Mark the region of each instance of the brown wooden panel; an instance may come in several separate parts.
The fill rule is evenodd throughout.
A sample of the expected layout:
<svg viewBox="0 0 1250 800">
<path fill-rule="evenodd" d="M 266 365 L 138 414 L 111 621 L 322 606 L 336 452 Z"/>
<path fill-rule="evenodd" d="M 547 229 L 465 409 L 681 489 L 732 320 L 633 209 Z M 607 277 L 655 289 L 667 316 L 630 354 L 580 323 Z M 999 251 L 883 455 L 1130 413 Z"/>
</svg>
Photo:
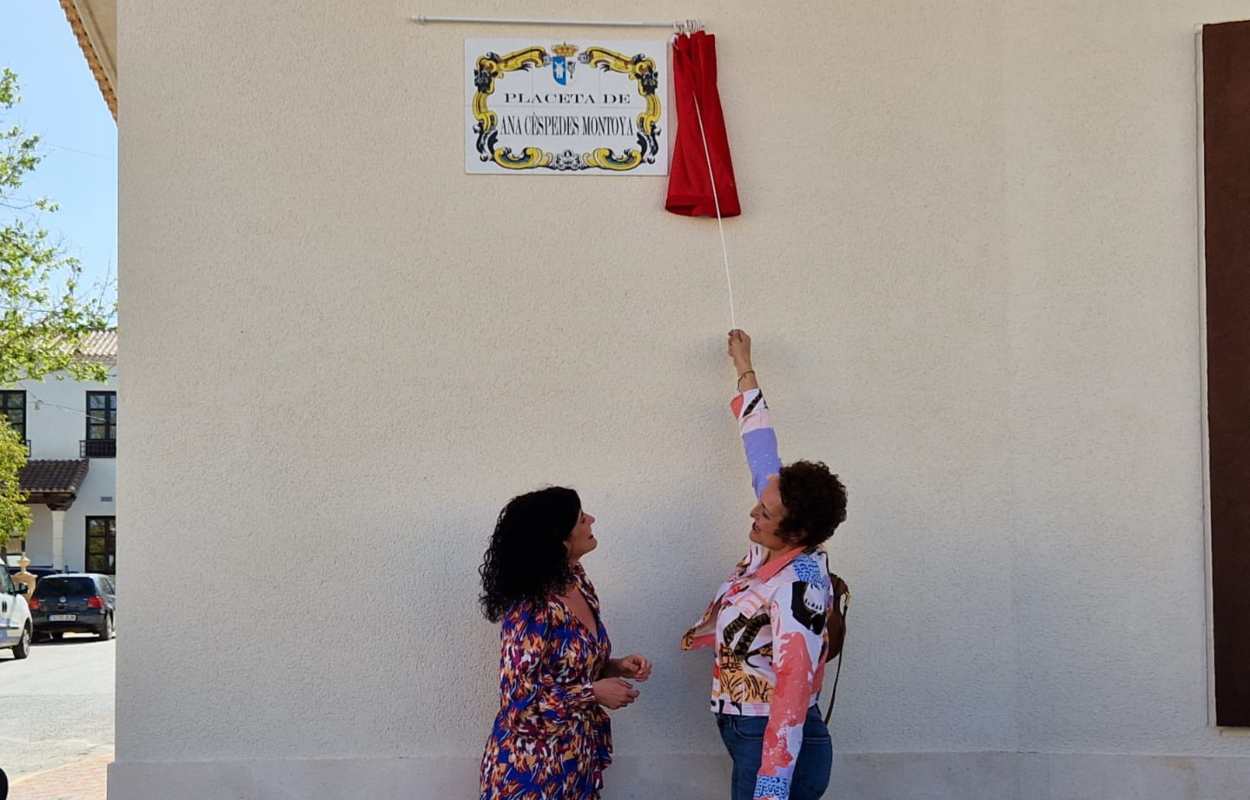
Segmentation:
<svg viewBox="0 0 1250 800">
<path fill-rule="evenodd" d="M 1218 725 L 1250 727 L 1250 21 L 1203 26 L 1202 36 L 1204 173 L 1205 177 L 1206 265 L 1210 481 L 1213 565 L 1215 688 Z"/>
</svg>

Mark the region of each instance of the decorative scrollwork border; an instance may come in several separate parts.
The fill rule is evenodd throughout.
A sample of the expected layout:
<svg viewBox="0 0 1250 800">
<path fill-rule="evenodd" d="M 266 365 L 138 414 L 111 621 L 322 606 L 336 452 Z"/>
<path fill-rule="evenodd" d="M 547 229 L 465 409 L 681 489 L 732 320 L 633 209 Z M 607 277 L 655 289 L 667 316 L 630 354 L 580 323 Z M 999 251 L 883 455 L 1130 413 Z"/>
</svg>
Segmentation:
<svg viewBox="0 0 1250 800">
<path fill-rule="evenodd" d="M 519 154 L 508 147 L 499 146 L 498 116 L 489 106 L 488 99 L 494 93 L 496 81 L 509 73 L 549 65 L 551 57 L 544 47 L 532 46 L 503 55 L 488 51 L 477 59 L 474 74 L 475 93 L 471 110 L 475 119 L 476 149 L 481 161 L 494 163 L 508 170 L 549 169 L 563 171 L 577 171 L 595 168 L 618 172 L 630 171 L 644 163 L 655 163 L 659 148 L 661 105 L 657 92 L 659 77 L 654 60 L 640 53 L 630 57 L 602 47 L 591 46 L 579 53 L 577 62 L 626 75 L 636 84 L 638 93 L 646 100 L 646 108 L 635 117 L 638 148 L 626 148 L 619 156 L 612 148 L 602 147 L 581 154 L 568 149 L 558 155 L 536 147 L 524 147 Z"/>
</svg>

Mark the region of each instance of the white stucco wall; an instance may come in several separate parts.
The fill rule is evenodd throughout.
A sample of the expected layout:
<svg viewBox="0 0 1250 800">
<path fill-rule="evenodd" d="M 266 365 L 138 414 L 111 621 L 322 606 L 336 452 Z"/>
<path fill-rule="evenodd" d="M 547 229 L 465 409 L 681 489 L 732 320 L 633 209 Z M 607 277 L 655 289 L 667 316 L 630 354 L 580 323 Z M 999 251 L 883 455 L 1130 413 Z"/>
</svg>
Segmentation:
<svg viewBox="0 0 1250 800">
<path fill-rule="evenodd" d="M 31 442 L 31 459 L 76 459 L 80 457 L 80 441 L 86 438 L 86 399 L 88 391 L 117 391 L 117 370 L 111 370 L 109 383 L 79 382 L 65 374 L 48 376 L 42 381 L 23 381 L 15 387 L 27 391 L 27 439 Z M 116 516 L 116 459 L 92 457 L 87 475 L 72 506 L 64 514 L 63 552 L 67 570 L 85 569 L 86 517 L 91 516 Z M 53 522 L 51 513 L 45 505 L 34 505 L 32 509 L 32 524 L 27 536 L 27 554 L 34 565 L 44 566 L 53 564 Z"/>
<path fill-rule="evenodd" d="M 129 0 L 120 10 L 121 289 L 127 330 L 118 582 L 130 622 L 118 653 L 117 752 L 111 798 L 473 797 L 476 766 L 496 703 L 496 630 L 475 614 L 476 568 L 496 511 L 509 496 L 545 483 L 572 483 L 598 518 L 599 550 L 588 559 L 616 646 L 650 654 L 657 670 L 636 706 L 615 717 L 617 753 L 606 797 L 721 798 L 728 792 L 722 749 L 705 708 L 709 656 L 678 654 L 675 642 L 742 549 L 750 496 L 725 403 L 733 376 L 722 355 L 726 305 L 714 223 L 663 214 L 663 179 L 546 180 L 462 175 L 462 39 L 517 30 L 413 26 L 408 13 L 521 13 L 495 4 L 230 3 L 195 5 Z M 706 3 L 674 8 L 581 3 L 578 17 L 703 16 L 720 38 L 721 83 L 745 215 L 726 224 L 742 324 L 757 337 L 757 366 L 778 421 L 784 456 L 825 458 L 851 487 L 850 517 L 830 549 L 856 596 L 834 734 L 839 756 L 830 798 L 1243 798 L 1250 778 L 1250 740 L 1208 728 L 1196 245 L 1194 25 L 1245 13 L 1235 1 L 848 3 Z M 526 15 L 568 14 L 565 4 L 533 2 Z"/>
</svg>

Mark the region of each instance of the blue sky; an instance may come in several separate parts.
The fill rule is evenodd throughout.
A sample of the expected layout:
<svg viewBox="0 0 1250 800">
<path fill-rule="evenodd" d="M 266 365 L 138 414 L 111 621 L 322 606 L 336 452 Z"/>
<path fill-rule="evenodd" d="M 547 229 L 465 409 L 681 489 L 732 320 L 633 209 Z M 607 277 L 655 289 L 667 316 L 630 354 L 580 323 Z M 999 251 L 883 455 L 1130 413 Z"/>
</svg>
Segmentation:
<svg viewBox="0 0 1250 800">
<path fill-rule="evenodd" d="M 57 213 L 40 215 L 39 222 L 54 240 L 62 243 L 66 252 L 80 259 L 84 268 L 84 288 L 115 281 L 117 259 L 116 126 L 58 3 L 53 0 L 6 0 L 0 3 L 0 68 L 7 67 L 17 73 L 23 101 L 0 119 L 5 129 L 17 123 L 28 133 L 39 133 L 44 160 L 24 184 L 18 196 L 27 199 L 45 196 L 61 204 Z M 0 208 L 6 219 L 16 212 Z"/>
</svg>

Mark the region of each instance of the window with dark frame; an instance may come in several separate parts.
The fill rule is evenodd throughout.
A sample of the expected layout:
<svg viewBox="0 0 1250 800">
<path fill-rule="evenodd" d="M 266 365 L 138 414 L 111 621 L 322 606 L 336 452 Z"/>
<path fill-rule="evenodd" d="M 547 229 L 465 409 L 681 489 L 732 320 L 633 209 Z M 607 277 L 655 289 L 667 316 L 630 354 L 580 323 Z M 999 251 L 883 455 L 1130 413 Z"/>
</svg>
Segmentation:
<svg viewBox="0 0 1250 800">
<path fill-rule="evenodd" d="M 116 519 L 112 516 L 86 517 L 85 572 L 114 574 L 116 562 Z"/>
<path fill-rule="evenodd" d="M 86 440 L 84 444 L 84 456 L 89 457 L 110 458 L 116 456 L 117 406 L 117 393 L 113 391 L 89 391 L 87 397 Z"/>
<path fill-rule="evenodd" d="M 0 390 L 0 413 L 6 418 L 9 425 L 17 432 L 22 440 L 27 440 L 26 392 L 22 390 Z"/>
</svg>

